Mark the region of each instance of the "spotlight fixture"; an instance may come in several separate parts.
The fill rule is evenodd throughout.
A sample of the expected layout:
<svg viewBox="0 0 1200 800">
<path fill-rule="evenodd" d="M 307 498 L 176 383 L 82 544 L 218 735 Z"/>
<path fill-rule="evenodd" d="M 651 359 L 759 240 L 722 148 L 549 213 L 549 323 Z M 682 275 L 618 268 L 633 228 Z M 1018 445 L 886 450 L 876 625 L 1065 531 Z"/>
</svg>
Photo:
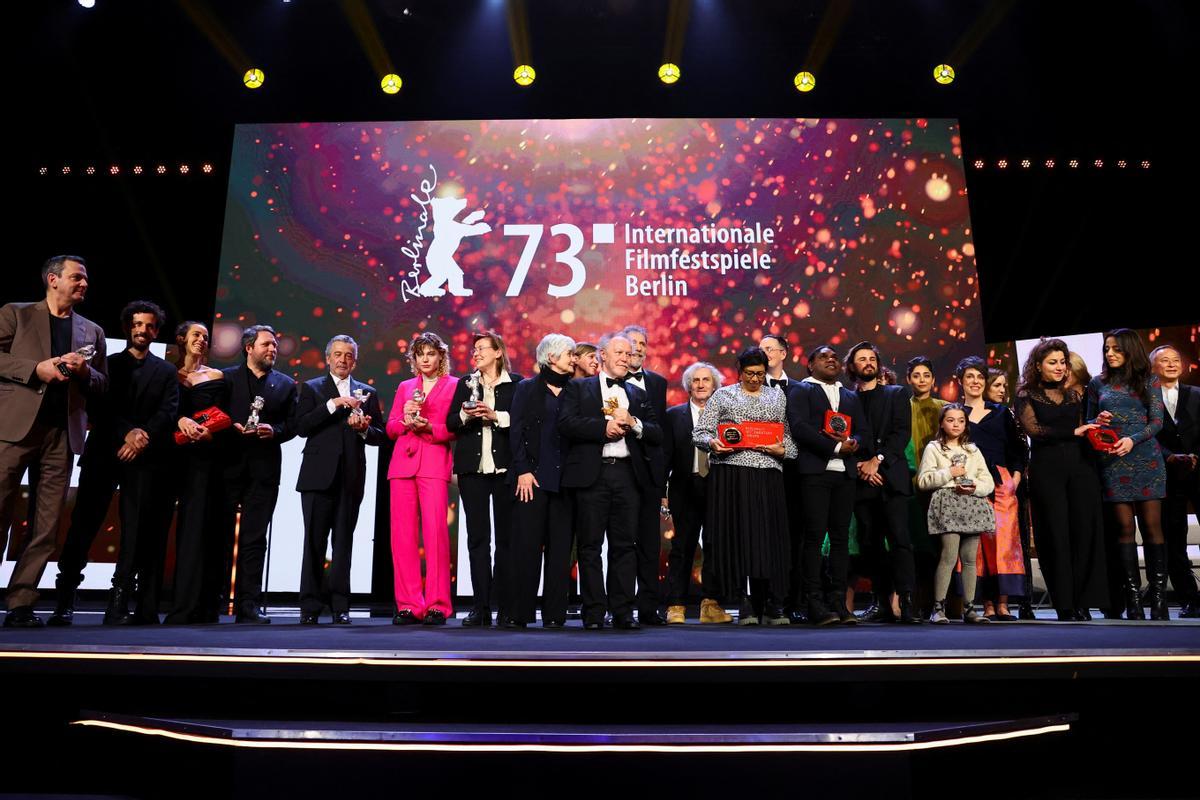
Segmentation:
<svg viewBox="0 0 1200 800">
<path fill-rule="evenodd" d="M 212 173 L 213 169 L 212 164 L 208 163 L 204 163 L 201 168 L 203 173 L 208 174 Z"/>
<path fill-rule="evenodd" d="M 109 173 L 114 176 L 119 175 L 120 171 L 120 167 L 117 165 L 111 165 L 109 169 Z"/>
<path fill-rule="evenodd" d="M 665 84 L 671 85 L 677 82 L 681 76 L 680 68 L 676 65 L 668 62 L 661 65 L 657 73 L 660 80 Z"/>
<path fill-rule="evenodd" d="M 44 166 L 43 166 L 39 168 L 39 175 L 44 176 L 48 174 L 48 168 Z"/>
<path fill-rule="evenodd" d="M 71 167 L 68 165 L 64 165 L 62 168 L 62 174 L 65 175 L 69 175 L 71 172 Z"/>
<path fill-rule="evenodd" d="M 1068 166 L 1073 169 L 1078 168 L 1079 164 L 1079 161 L 1075 159 L 1071 159 L 1068 163 Z"/>
<path fill-rule="evenodd" d="M 95 174 L 95 167 L 90 165 L 85 170 L 86 174 L 90 176 Z"/>
<path fill-rule="evenodd" d="M 158 175 L 162 175 L 166 174 L 167 168 L 163 165 L 159 164 L 156 168 L 156 172 Z"/>
<path fill-rule="evenodd" d="M 141 175 L 143 171 L 142 165 L 135 165 L 132 170 L 134 175 Z"/>
<path fill-rule="evenodd" d="M 528 65 L 520 65 L 514 70 L 513 77 L 514 81 L 520 86 L 524 87 L 532 84 L 536 77 L 536 72 L 532 66 Z"/>
<path fill-rule="evenodd" d="M 1144 169 L 1149 169 L 1151 166 L 1151 162 L 1148 160 L 1143 160 L 1141 163 L 1141 167 Z"/>
<path fill-rule="evenodd" d="M 95 8 L 96 0 L 78 0 L 78 4 L 82 7 L 86 9 L 90 9 Z"/>
<path fill-rule="evenodd" d="M 181 164 L 179 167 L 179 172 L 184 175 L 188 174 L 190 170 L 189 165 L 185 164 Z"/>
<path fill-rule="evenodd" d="M 1055 167 L 1055 163 L 1054 159 L 1047 159 L 1045 162 L 1045 167 L 1049 169 L 1053 169 Z"/>
<path fill-rule="evenodd" d="M 389 73 L 382 78 L 381 83 L 381 88 L 383 92 L 390 95 L 398 93 L 402 86 L 403 81 L 399 75 L 393 73 Z"/>
<path fill-rule="evenodd" d="M 1104 163 L 1102 159 L 1096 159 L 1094 162 L 1094 167 L 1099 168 L 1103 168 Z"/>
<path fill-rule="evenodd" d="M 243 80 L 244 84 L 247 88 L 254 89 L 261 87 L 265 79 L 265 76 L 262 70 L 258 68 L 251 68 L 244 73 Z"/>
<path fill-rule="evenodd" d="M 1122 169 L 1126 168 L 1127 164 L 1127 162 L 1126 161 L 1122 159 L 1117 162 L 1117 166 Z"/>
<path fill-rule="evenodd" d="M 1000 159 L 997 163 L 997 167 L 1001 169 L 1006 169 L 1008 166 L 1008 161 L 1005 159 Z"/>
<path fill-rule="evenodd" d="M 1030 168 L 1031 164 L 1031 159 L 1023 159 L 1020 163 L 1021 167 L 1025 169 Z"/>
<path fill-rule="evenodd" d="M 956 76 L 953 68 L 947 64 L 938 64 L 933 71 L 933 77 L 938 84 L 947 85 L 953 82 Z"/>
<path fill-rule="evenodd" d="M 803 93 L 811 91 L 815 88 L 815 77 L 812 72 L 803 71 L 796 74 L 793 81 L 795 88 L 799 91 Z"/>
<path fill-rule="evenodd" d="M 974 163 L 974 169 L 983 169 L 985 166 L 985 162 L 981 159 L 977 159 Z"/>
</svg>

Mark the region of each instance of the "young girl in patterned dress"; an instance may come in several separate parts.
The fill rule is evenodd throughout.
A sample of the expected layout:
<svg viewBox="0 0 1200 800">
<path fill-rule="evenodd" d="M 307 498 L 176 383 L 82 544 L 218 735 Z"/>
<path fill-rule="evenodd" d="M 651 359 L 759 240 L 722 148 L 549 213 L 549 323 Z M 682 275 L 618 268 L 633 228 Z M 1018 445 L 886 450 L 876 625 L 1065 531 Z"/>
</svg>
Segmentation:
<svg viewBox="0 0 1200 800">
<path fill-rule="evenodd" d="M 934 607 L 930 622 L 949 623 L 945 610 L 945 602 L 956 560 L 961 560 L 964 601 L 963 622 L 980 624 L 989 620 L 975 613 L 973 606 L 976 580 L 976 560 L 980 533 L 996 531 L 995 515 L 987 498 L 994 490 L 994 481 L 981 452 L 970 442 L 966 411 L 961 404 L 953 403 L 942 407 L 937 435 L 924 449 L 917 480 L 919 490 L 933 492 L 927 518 L 929 533 L 942 537 L 941 553 L 935 576 Z"/>
</svg>

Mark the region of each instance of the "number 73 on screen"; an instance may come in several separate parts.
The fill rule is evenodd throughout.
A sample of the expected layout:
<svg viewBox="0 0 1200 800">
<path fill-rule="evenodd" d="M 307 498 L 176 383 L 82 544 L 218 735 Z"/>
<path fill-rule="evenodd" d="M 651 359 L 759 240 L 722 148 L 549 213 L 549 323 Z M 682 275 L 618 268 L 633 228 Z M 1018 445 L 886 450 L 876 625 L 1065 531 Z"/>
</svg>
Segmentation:
<svg viewBox="0 0 1200 800">
<path fill-rule="evenodd" d="M 559 223 L 550 227 L 550 236 L 567 236 L 567 248 L 554 253 L 555 261 L 568 267 L 571 274 L 570 280 L 565 284 L 550 283 L 546 290 L 549 295 L 555 297 L 569 297 L 579 292 L 586 282 L 586 267 L 577 257 L 585 243 L 584 234 L 578 226 L 568 223 Z M 506 296 L 512 297 L 520 294 L 545 230 L 546 225 L 532 224 L 507 224 L 502 227 L 504 236 L 526 236 L 526 242 L 506 292 Z M 592 225 L 593 244 L 613 244 L 615 225 L 609 223 Z"/>
</svg>

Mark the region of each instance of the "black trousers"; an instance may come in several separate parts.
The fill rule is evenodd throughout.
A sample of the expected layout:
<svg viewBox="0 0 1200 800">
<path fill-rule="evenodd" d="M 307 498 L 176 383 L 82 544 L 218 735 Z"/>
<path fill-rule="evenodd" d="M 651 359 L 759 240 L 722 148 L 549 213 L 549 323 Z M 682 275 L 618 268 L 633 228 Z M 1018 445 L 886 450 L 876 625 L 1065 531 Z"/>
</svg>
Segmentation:
<svg viewBox="0 0 1200 800">
<path fill-rule="evenodd" d="M 511 587 L 510 566 L 512 559 L 510 545 L 514 496 L 505 474 L 468 474 L 459 474 L 458 483 L 466 520 L 468 549 L 475 608 L 489 613 L 495 603 L 502 617 L 511 613 Z M 493 572 L 492 549 L 492 520 L 495 524 L 495 559 Z"/>
<path fill-rule="evenodd" d="M 886 598 L 893 591 L 901 594 L 912 593 L 915 583 L 915 568 L 912 543 L 908 528 L 909 498 L 886 486 L 870 486 L 860 483 L 856 486 L 855 511 L 859 548 L 867 563 L 875 594 L 886 605 Z"/>
<path fill-rule="evenodd" d="M 844 597 L 849 563 L 849 527 L 855 500 L 855 480 L 847 479 L 843 473 L 829 471 L 815 475 L 801 475 L 799 486 L 803 506 L 804 534 L 802 548 L 803 589 L 806 594 L 820 593 L 822 589 L 821 572 L 821 547 L 827 532 L 830 539 L 830 589 L 837 597 Z M 800 598 L 792 598 L 793 603 L 799 603 Z"/>
<path fill-rule="evenodd" d="M 788 519 L 790 556 L 787 604 L 795 609 L 796 602 L 804 596 L 803 575 L 804 507 L 799 489 L 800 477 L 795 460 L 785 460 L 783 464 L 783 475 Z"/>
<path fill-rule="evenodd" d="M 129 588 L 136 584 L 136 601 L 135 617 L 144 622 L 157 623 L 167 537 L 175 500 L 169 490 L 169 472 L 166 464 L 134 461 L 120 466 L 120 511 L 121 531 L 118 558 L 114 572 L 113 585 Z"/>
<path fill-rule="evenodd" d="M 88 458 L 81 464 L 79 482 L 76 492 L 69 529 L 58 562 L 58 581 L 62 586 L 77 587 L 82 579 L 82 574 L 88 562 L 89 551 L 106 517 L 120 478 L 119 460 L 100 458 L 93 454 L 88 454 Z"/>
<path fill-rule="evenodd" d="M 611 464 L 603 463 L 596 482 L 575 492 L 577 516 L 578 556 L 584 623 L 602 623 L 606 607 L 615 617 L 632 614 L 637 564 L 636 537 L 641 494 L 629 461 L 624 459 Z M 607 578 L 601 560 L 601 551 L 607 535 Z"/>
<path fill-rule="evenodd" d="M 222 597 L 228 588 L 228 579 L 225 569 L 225 532 L 232 529 L 232 520 L 226 519 L 222 479 L 209 444 L 192 444 L 181 454 L 176 469 L 181 476 L 176 525 L 175 550 L 176 559 L 172 605 L 165 621 L 169 624 L 187 624 L 217 621 Z"/>
<path fill-rule="evenodd" d="M 542 584 L 542 622 L 565 622 L 571 585 L 570 571 L 573 539 L 573 504 L 567 492 L 549 492 L 535 486 L 530 502 L 516 501 L 514 507 L 515 526 L 513 530 L 511 546 L 512 560 L 512 616 L 519 622 L 534 622 L 539 578 L 540 573 Z"/>
<path fill-rule="evenodd" d="M 224 473 L 224 516 L 226 520 L 234 518 L 237 512 L 241 513 L 237 539 L 235 598 L 237 614 L 249 614 L 263 606 L 263 577 L 267 545 L 267 531 L 273 516 L 278 494 L 279 483 L 250 475 L 247 470 L 235 469 Z M 232 529 L 226 534 L 227 554 L 232 546 Z"/>
<path fill-rule="evenodd" d="M 651 487 L 641 495 L 638 512 L 638 523 L 636 544 L 637 558 L 637 586 L 636 605 L 640 619 L 656 615 L 662 603 L 662 577 L 660 573 L 661 557 L 661 537 L 660 516 L 661 500 L 665 495 L 665 487 Z"/>
<path fill-rule="evenodd" d="M 686 605 L 688 597 L 696 551 L 700 545 L 702 532 L 707 536 L 704 526 L 707 503 L 707 478 L 694 473 L 687 476 L 677 476 L 669 498 L 674 525 L 674 536 L 671 540 L 667 574 L 667 605 Z M 716 581 L 713 577 L 713 560 L 706 551 L 702 562 L 701 583 L 704 588 L 710 590 L 716 586 Z M 715 597 L 708 591 L 704 591 L 704 597 Z"/>
<path fill-rule="evenodd" d="M 354 530 L 356 526 L 363 495 L 363 485 L 346 485 L 343 479 L 344 469 L 339 465 L 330 490 L 301 492 L 301 502 L 305 528 L 299 597 L 301 613 L 318 614 L 326 603 L 323 590 L 325 558 L 330 536 L 332 532 L 332 557 L 329 570 L 329 593 L 328 604 L 334 614 L 348 613 L 351 593 L 350 576 Z"/>
<path fill-rule="evenodd" d="M 1163 503 L 1162 521 L 1167 554 L 1168 568 L 1171 583 L 1182 604 L 1197 602 L 1197 584 L 1187 552 L 1187 505 L 1190 500 L 1196 512 L 1200 515 L 1200 489 L 1194 474 L 1177 476 L 1168 471 L 1167 495 Z"/>
</svg>

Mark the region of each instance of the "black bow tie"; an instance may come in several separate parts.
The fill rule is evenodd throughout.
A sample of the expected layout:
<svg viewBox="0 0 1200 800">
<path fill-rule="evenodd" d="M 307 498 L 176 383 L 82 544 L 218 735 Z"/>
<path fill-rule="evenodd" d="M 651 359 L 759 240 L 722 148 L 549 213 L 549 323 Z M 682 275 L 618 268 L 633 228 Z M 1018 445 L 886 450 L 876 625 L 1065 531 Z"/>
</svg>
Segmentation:
<svg viewBox="0 0 1200 800">
<path fill-rule="evenodd" d="M 617 379 L 606 377 L 607 385 L 610 388 L 617 385 L 621 385 L 623 387 L 625 382 L 627 378 L 619 378 Z"/>
<path fill-rule="evenodd" d="M 773 388 L 781 388 L 786 386 L 788 382 L 787 379 L 768 379 L 768 384 Z"/>
<path fill-rule="evenodd" d="M 644 374 L 641 370 L 636 372 L 628 372 L 625 378 L 625 380 L 633 379 L 637 380 L 644 381 Z"/>
</svg>

